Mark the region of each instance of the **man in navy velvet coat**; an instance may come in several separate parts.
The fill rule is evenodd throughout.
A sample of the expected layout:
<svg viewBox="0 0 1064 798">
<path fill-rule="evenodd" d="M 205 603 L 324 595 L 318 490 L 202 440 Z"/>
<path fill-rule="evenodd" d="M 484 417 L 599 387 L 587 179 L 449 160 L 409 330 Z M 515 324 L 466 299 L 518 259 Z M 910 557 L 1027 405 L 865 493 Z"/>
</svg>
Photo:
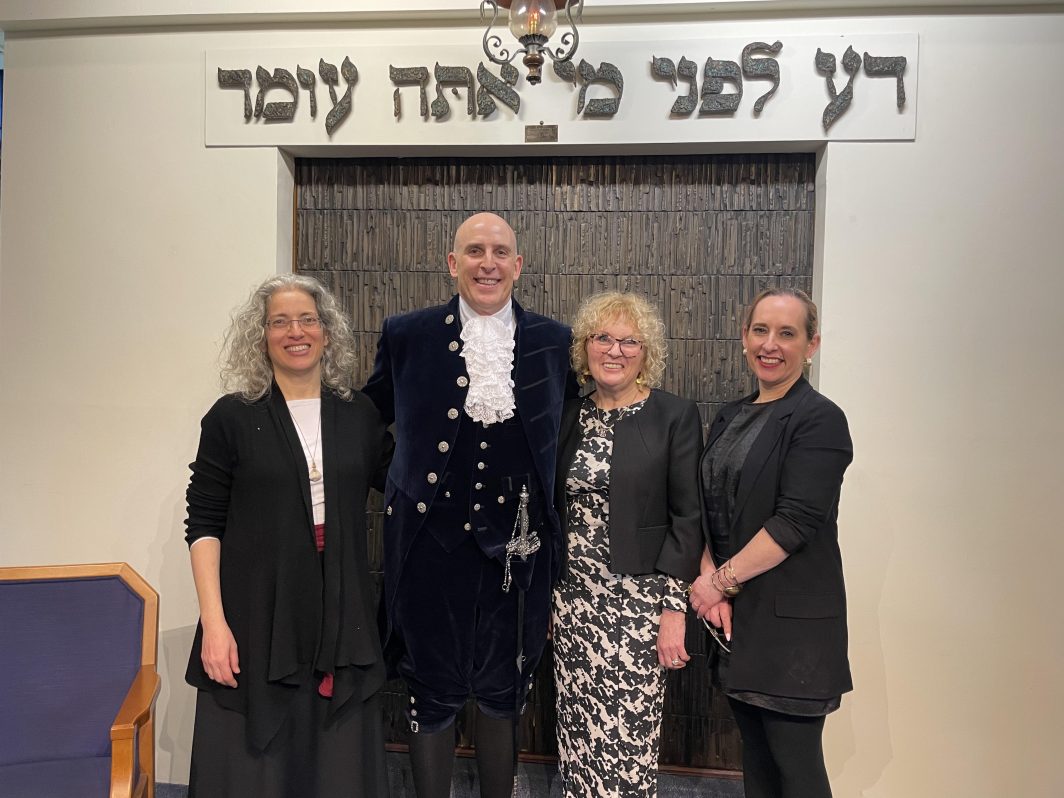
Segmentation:
<svg viewBox="0 0 1064 798">
<path fill-rule="evenodd" d="M 386 655 L 408 685 L 412 767 L 418 798 L 448 798 L 454 750 L 453 720 L 471 694 L 477 700 L 476 745 L 482 797 L 508 798 L 512 792 L 516 754 L 516 724 L 546 639 L 551 582 L 556 574 L 562 542 L 559 521 L 551 503 L 561 409 L 566 393 L 574 390 L 569 369 L 570 330 L 564 325 L 521 308 L 511 297 L 523 265 L 512 228 L 497 215 L 480 212 L 460 225 L 447 263 L 459 294 L 445 305 L 387 318 L 382 331 L 373 374 L 365 388 L 388 424 L 394 422 L 397 443 L 385 491 L 385 565 Z"/>
</svg>

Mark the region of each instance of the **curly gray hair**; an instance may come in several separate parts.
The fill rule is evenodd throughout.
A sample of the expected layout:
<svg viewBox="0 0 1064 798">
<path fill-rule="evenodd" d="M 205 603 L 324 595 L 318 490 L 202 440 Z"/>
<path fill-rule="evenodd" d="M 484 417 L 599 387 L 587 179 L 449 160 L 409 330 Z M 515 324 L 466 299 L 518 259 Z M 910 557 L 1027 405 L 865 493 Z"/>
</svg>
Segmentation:
<svg viewBox="0 0 1064 798">
<path fill-rule="evenodd" d="M 350 324 L 337 301 L 325 287 L 314 278 L 293 274 L 282 274 L 269 278 L 253 290 L 247 301 L 233 312 L 230 326 L 226 332 L 220 357 L 220 375 L 224 391 L 236 393 L 249 403 L 269 394 L 273 380 L 273 369 L 267 353 L 266 338 L 266 318 L 269 299 L 278 291 L 297 290 L 304 292 L 314 300 L 319 318 L 327 334 L 321 364 L 322 384 L 348 400 L 354 389 L 354 370 L 356 359 Z"/>
</svg>

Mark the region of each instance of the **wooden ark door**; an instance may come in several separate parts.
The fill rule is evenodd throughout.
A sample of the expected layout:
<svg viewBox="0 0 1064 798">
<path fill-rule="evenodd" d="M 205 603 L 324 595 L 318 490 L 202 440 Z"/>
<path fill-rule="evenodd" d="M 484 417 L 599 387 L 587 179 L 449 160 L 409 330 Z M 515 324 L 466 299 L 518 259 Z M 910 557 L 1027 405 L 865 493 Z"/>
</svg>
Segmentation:
<svg viewBox="0 0 1064 798">
<path fill-rule="evenodd" d="M 720 405 L 754 386 L 741 356 L 739 312 L 761 288 L 779 284 L 811 290 L 814 214 L 814 156 L 806 154 L 736 156 L 603 157 L 543 159 L 311 159 L 297 161 L 296 269 L 330 285 L 353 320 L 362 382 L 370 375 L 381 324 L 386 316 L 444 302 L 454 293 L 445 262 L 458 224 L 475 211 L 490 210 L 506 218 L 514 229 L 525 266 L 514 293 L 524 307 L 570 323 L 583 296 L 611 288 L 642 293 L 662 311 L 670 348 L 663 388 L 697 401 L 706 424 Z M 693 658 L 686 669 L 668 674 L 660 759 L 663 768 L 740 769 L 739 738 L 725 700 L 710 684 L 705 630 L 691 617 L 686 641 Z M 556 755 L 551 652 L 548 647 L 523 723 L 524 754 L 549 758 Z M 386 687 L 387 740 L 391 743 L 406 743 L 405 687 L 394 681 Z M 382 560 L 380 495 L 371 504 L 370 566 L 379 570 Z M 474 715 L 471 703 L 458 719 L 459 746 L 472 747 Z"/>
</svg>

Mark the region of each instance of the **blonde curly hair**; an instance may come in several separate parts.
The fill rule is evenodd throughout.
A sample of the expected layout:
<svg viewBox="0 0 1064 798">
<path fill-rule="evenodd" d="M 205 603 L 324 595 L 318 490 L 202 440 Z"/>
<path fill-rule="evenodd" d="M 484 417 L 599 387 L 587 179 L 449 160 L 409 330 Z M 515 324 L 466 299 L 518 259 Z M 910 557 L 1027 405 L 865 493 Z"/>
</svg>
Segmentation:
<svg viewBox="0 0 1064 798">
<path fill-rule="evenodd" d="M 579 384 L 583 385 L 589 380 L 590 374 L 586 346 L 588 337 L 610 323 L 619 321 L 630 324 L 636 329 L 638 338 L 643 341 L 644 360 L 640 376 L 641 383 L 648 388 L 660 388 L 667 358 L 667 349 L 664 324 L 658 311 L 642 296 L 626 292 L 610 291 L 591 295 L 582 302 L 572 326 L 571 363 Z"/>
<path fill-rule="evenodd" d="M 267 353 L 266 338 L 266 318 L 269 299 L 278 291 L 299 290 L 313 298 L 323 328 L 327 334 L 321 362 L 321 383 L 344 399 L 350 399 L 354 389 L 355 349 L 349 321 L 337 301 L 327 289 L 314 278 L 293 274 L 282 274 L 270 278 L 254 289 L 247 301 L 233 312 L 230 326 L 226 332 L 220 357 L 220 376 L 224 391 L 235 393 L 248 402 L 256 401 L 269 393 L 273 382 L 273 369 Z"/>
</svg>

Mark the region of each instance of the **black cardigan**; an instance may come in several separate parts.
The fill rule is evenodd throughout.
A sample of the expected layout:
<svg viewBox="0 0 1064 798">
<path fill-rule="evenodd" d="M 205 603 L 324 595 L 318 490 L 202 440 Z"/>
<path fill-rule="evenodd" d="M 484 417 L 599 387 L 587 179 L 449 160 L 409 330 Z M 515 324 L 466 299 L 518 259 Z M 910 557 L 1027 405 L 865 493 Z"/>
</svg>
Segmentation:
<svg viewBox="0 0 1064 798">
<path fill-rule="evenodd" d="M 632 575 L 661 572 L 689 582 L 698 575 L 703 543 L 700 522 L 700 496 L 696 469 L 702 442 L 701 420 L 695 403 L 661 390 L 653 390 L 642 409 L 621 419 L 615 426 L 610 478 L 610 572 Z M 578 422 L 582 398 L 568 401 L 562 415 L 557 474 L 555 480 L 555 503 L 564 527 L 566 520 L 565 482 L 583 435 Z"/>
<path fill-rule="evenodd" d="M 212 692 L 220 705 L 246 714 L 249 743 L 262 751 L 280 728 L 295 687 L 321 672 L 336 672 L 330 714 L 339 710 L 348 699 L 366 700 L 385 681 L 367 560 L 365 505 L 370 485 L 381 486 L 393 444 L 372 402 L 357 392 L 348 402 L 323 388 L 321 399 L 322 453 L 326 500 L 324 557 L 319 559 L 314 540 L 307 462 L 283 396 L 275 384 L 267 396 L 250 404 L 233 395 L 220 398 L 202 420 L 200 444 L 188 489 L 187 541 L 210 535 L 221 540 L 220 575 L 224 613 L 238 646 L 241 670 L 236 689 L 210 681 L 201 663 L 202 626 L 198 626 L 185 678 L 189 684 Z"/>
<path fill-rule="evenodd" d="M 847 655 L 846 601 L 836 519 L 843 475 L 852 458 L 852 445 L 844 413 L 801 377 L 783 398 L 774 402 L 770 415 L 749 452 L 741 470 L 730 533 L 732 552 L 739 552 L 763 527 L 790 556 L 780 565 L 748 581 L 733 602 L 733 631 L 727 689 L 796 698 L 829 699 L 853 689 Z M 755 398 L 755 394 L 724 406 L 712 423 L 705 452 L 709 451 L 743 404 Z M 707 527 L 704 539 L 711 541 Z"/>
</svg>

